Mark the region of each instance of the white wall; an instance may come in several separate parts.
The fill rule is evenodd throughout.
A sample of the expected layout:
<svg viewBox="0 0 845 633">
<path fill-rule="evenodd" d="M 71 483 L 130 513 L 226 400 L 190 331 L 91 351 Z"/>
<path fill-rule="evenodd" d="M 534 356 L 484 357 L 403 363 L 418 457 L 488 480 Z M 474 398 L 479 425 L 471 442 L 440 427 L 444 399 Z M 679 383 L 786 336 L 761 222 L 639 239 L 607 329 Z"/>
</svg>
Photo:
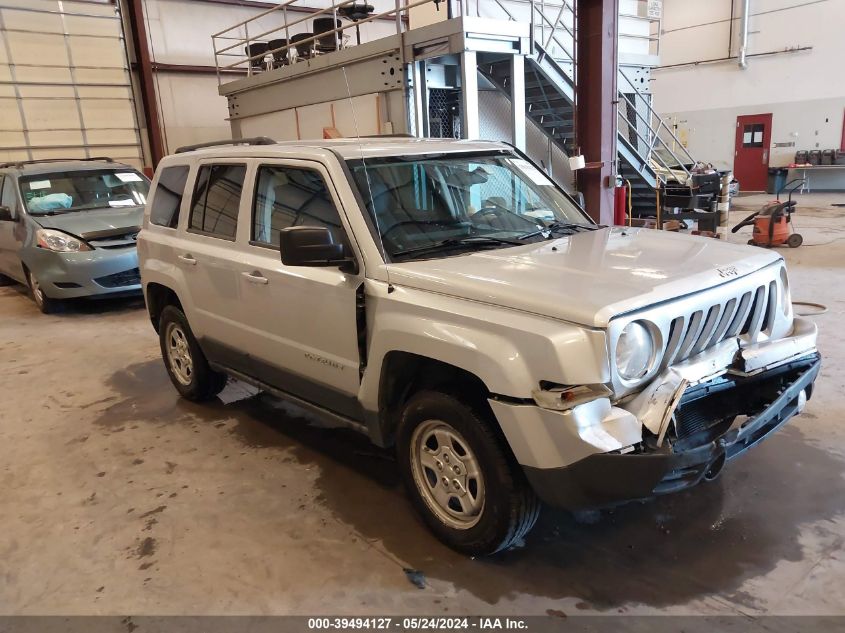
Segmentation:
<svg viewBox="0 0 845 633">
<path fill-rule="evenodd" d="M 812 50 L 764 57 L 749 57 L 747 70 L 739 70 L 736 61 L 658 69 L 652 73 L 655 109 L 676 123 L 679 135 L 694 157 L 732 169 L 736 119 L 737 115 L 773 113 L 772 144 L 795 142 L 795 147 L 771 148 L 770 166 L 782 166 L 791 162 L 797 149 L 840 148 L 845 108 L 845 72 L 841 69 L 845 46 L 842 29 L 845 24 L 845 2 L 838 0 L 811 2 L 807 0 L 751 0 L 750 34 L 748 52 L 752 54 L 812 45 Z M 705 3 L 686 0 L 665 0 L 661 54 L 661 66 L 728 57 L 730 0 L 714 0 Z M 736 7 L 731 55 L 737 55 L 742 2 L 735 0 Z"/>
</svg>

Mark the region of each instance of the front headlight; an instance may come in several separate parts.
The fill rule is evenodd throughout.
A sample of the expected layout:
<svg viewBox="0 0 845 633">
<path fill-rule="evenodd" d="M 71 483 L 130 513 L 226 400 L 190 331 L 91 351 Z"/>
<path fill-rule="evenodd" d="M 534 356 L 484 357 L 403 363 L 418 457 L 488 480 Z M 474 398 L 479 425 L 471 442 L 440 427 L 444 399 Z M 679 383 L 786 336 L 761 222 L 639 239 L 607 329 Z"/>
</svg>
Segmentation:
<svg viewBox="0 0 845 633">
<path fill-rule="evenodd" d="M 52 229 L 38 229 L 36 232 L 36 246 L 56 252 L 79 252 L 93 250 L 88 244 L 77 238 L 58 230 Z"/>
<path fill-rule="evenodd" d="M 635 381 L 646 375 L 651 368 L 655 350 L 654 340 L 648 328 L 640 322 L 634 321 L 625 327 L 619 337 L 616 345 L 615 360 L 618 373 L 623 380 L 630 381 Z"/>
</svg>

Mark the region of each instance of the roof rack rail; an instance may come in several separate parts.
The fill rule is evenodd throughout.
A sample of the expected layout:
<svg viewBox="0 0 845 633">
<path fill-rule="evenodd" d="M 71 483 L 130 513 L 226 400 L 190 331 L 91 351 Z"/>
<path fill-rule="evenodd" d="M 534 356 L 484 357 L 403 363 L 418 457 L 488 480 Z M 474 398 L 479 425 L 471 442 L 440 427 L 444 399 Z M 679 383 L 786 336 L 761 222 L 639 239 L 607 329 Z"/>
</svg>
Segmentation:
<svg viewBox="0 0 845 633">
<path fill-rule="evenodd" d="M 60 158 L 38 159 L 11 161 L 0 164 L 0 168 L 15 167 L 21 167 L 25 165 L 46 163 L 61 162 L 90 161 L 100 161 L 112 163 L 116 161 L 109 157 L 89 157 L 87 158 Z"/>
<path fill-rule="evenodd" d="M 228 145 L 273 145 L 277 142 L 269 137 L 262 136 L 239 139 L 227 139 L 202 143 L 191 145 L 183 146 L 176 149 L 175 154 L 184 153 L 204 148 Z"/>
<path fill-rule="evenodd" d="M 408 133 L 391 133 L 389 134 L 381 134 L 367 135 L 363 135 L 356 137 L 346 137 L 349 138 L 411 138 L 417 138 L 413 135 Z"/>
</svg>

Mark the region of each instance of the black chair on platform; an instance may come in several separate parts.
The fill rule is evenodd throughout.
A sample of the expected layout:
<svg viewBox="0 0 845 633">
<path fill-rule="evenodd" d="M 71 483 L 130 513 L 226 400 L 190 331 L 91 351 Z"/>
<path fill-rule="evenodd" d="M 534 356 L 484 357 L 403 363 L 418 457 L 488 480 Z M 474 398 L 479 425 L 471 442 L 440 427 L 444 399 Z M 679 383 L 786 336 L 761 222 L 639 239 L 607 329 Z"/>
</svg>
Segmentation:
<svg viewBox="0 0 845 633">
<path fill-rule="evenodd" d="M 330 33 L 316 40 L 316 50 L 320 53 L 332 52 L 338 49 L 341 36 L 340 32 L 335 33 Z M 339 19 L 321 17 L 313 20 L 314 35 L 318 35 L 332 31 L 342 26 L 342 21 Z"/>
<path fill-rule="evenodd" d="M 245 47 L 245 54 L 251 58 L 249 62 L 253 72 L 260 72 L 266 70 L 265 59 L 269 47 L 267 43 L 263 42 L 255 42 L 246 46 Z"/>
<path fill-rule="evenodd" d="M 300 44 L 302 41 L 313 37 L 314 34 L 310 32 L 303 32 L 291 36 L 290 40 L 291 44 L 295 47 L 298 58 L 307 59 L 313 57 L 314 53 L 314 40 Z"/>
<path fill-rule="evenodd" d="M 356 23 L 369 17 L 374 11 L 374 6 L 364 3 L 353 2 L 351 5 L 345 5 L 337 10 L 338 14 L 356 24 L 356 40 L 358 45 L 361 45 L 360 26 Z"/>
<path fill-rule="evenodd" d="M 288 40 L 284 38 L 271 40 L 269 43 L 269 51 L 272 51 L 273 63 L 273 68 L 277 68 L 289 64 L 289 49 L 285 48 L 288 44 Z M 277 49 L 284 49 L 282 50 L 275 50 Z"/>
</svg>

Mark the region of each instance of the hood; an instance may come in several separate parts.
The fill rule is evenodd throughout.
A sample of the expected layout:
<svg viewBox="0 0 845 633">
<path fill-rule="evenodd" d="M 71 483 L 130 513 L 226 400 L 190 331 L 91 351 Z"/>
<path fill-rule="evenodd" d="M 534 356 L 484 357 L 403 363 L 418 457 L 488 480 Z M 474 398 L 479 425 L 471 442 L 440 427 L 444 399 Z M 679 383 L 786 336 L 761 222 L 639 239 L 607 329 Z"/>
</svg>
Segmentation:
<svg viewBox="0 0 845 633">
<path fill-rule="evenodd" d="M 526 245 L 478 252 L 446 258 L 390 264 L 388 269 L 391 283 L 524 311 L 594 327 L 606 327 L 612 317 L 723 284 L 758 270 L 780 259 L 779 255 L 760 248 L 724 242 L 720 240 L 647 229 L 616 227 L 581 233 L 572 236 Z"/>
<path fill-rule="evenodd" d="M 84 239 L 92 239 L 125 233 L 134 228 L 140 230 L 142 222 L 144 208 L 141 206 L 89 210 L 72 212 L 55 215 L 31 215 L 32 219 L 45 228 L 54 228 L 71 234 Z"/>
</svg>

